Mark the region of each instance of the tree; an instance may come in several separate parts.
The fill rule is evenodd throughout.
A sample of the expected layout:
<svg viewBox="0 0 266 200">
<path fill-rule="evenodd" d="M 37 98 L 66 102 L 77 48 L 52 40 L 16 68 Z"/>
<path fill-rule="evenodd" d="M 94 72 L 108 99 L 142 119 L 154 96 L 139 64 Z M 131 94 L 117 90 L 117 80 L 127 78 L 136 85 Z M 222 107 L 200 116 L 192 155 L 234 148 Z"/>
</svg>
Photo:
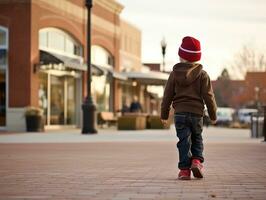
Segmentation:
<svg viewBox="0 0 266 200">
<path fill-rule="evenodd" d="M 224 68 L 221 74 L 218 78 L 218 80 L 230 80 L 230 76 L 228 71 L 227 68 Z"/>
<path fill-rule="evenodd" d="M 244 45 L 240 51 L 236 55 L 233 62 L 231 64 L 230 63 L 228 67 L 232 73 L 233 74 L 237 77 L 234 78 L 244 79 L 246 72 L 251 71 L 256 71 L 254 72 L 261 71 L 266 71 L 266 58 L 264 54 L 260 52 L 258 52 L 251 48 L 246 45 Z"/>
<path fill-rule="evenodd" d="M 224 68 L 221 74 L 217 79 L 214 90 L 214 92 L 216 100 L 218 106 L 223 107 L 227 107 L 229 106 L 229 102 L 228 101 L 230 98 L 232 90 L 231 87 L 230 80 L 230 76 L 228 70 L 225 68 Z"/>
</svg>

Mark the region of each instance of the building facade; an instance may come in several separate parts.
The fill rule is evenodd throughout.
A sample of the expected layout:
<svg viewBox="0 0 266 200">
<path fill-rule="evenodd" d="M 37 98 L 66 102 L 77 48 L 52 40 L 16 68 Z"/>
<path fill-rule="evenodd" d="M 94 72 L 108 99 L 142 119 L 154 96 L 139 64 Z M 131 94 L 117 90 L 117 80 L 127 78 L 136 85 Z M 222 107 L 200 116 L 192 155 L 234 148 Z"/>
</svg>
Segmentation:
<svg viewBox="0 0 266 200">
<path fill-rule="evenodd" d="M 87 11 L 84 0 L 6 0 L 2 0 L 0 4 L 0 90 L 1 97 L 0 102 L 0 127 L 9 131 L 25 131 L 25 124 L 24 113 L 28 106 L 41 107 L 44 111 L 45 123 L 47 128 L 68 127 L 79 127 L 81 123 L 81 105 L 86 95 L 86 67 Z M 118 73 L 124 71 L 138 71 L 141 67 L 141 32 L 134 26 L 120 19 L 120 14 L 123 9 L 122 5 L 113 0 L 94 0 L 92 12 L 91 60 L 93 65 L 92 88 L 92 94 L 98 111 L 115 111 L 121 109 L 123 101 L 130 100 L 133 95 L 139 95 L 142 102 L 145 87 L 140 85 L 132 85 L 132 81 Z"/>
<path fill-rule="evenodd" d="M 212 83 L 218 106 L 224 107 L 243 108 L 247 107 L 254 108 L 260 107 L 266 105 L 266 72 L 247 72 L 244 80 L 219 79 L 211 82 Z"/>
</svg>

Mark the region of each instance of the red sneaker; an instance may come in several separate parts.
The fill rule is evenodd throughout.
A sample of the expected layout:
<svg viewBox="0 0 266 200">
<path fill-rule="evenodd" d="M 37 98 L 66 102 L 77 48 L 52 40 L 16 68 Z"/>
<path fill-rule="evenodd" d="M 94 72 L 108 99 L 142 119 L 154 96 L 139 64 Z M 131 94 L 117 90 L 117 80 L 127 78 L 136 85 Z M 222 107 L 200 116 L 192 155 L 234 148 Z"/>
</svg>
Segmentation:
<svg viewBox="0 0 266 200">
<path fill-rule="evenodd" d="M 184 169 L 180 170 L 180 171 L 178 175 L 178 179 L 181 180 L 190 180 L 191 179 L 190 175 L 191 177 L 191 170 L 189 169 Z"/>
<path fill-rule="evenodd" d="M 202 173 L 203 166 L 200 161 L 201 160 L 195 159 L 193 159 L 192 162 L 191 169 L 194 177 L 199 178 L 203 178 L 203 171 Z"/>
</svg>

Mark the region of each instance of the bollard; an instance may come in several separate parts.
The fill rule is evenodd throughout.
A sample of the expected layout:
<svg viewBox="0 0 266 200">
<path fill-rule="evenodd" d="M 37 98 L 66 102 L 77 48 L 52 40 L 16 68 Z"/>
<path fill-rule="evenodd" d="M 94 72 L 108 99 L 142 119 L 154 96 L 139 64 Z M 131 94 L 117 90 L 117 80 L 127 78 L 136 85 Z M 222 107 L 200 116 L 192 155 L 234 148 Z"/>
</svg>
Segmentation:
<svg viewBox="0 0 266 200">
<path fill-rule="evenodd" d="M 256 138 L 259 138 L 259 113 L 257 113 L 256 127 Z"/>
<path fill-rule="evenodd" d="M 263 128 L 264 142 L 266 142 L 266 106 L 264 106 L 264 117 Z"/>
</svg>

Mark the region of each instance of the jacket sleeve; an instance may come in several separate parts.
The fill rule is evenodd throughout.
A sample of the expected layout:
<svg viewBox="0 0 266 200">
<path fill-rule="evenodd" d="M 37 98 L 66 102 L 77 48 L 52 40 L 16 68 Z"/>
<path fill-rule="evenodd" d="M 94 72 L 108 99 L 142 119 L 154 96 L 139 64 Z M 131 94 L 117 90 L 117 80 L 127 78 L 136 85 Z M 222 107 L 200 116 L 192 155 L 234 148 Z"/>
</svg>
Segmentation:
<svg viewBox="0 0 266 200">
<path fill-rule="evenodd" d="M 203 75 L 202 79 L 202 83 L 201 90 L 203 99 L 207 107 L 209 116 L 211 120 L 216 120 L 217 118 L 216 113 L 217 107 L 214 94 L 213 91 L 210 79 L 207 73 L 205 72 Z"/>
<path fill-rule="evenodd" d="M 164 93 L 161 105 L 161 119 L 168 119 L 169 115 L 170 107 L 172 103 L 175 92 L 175 85 L 174 76 L 174 72 L 171 72 L 170 74 L 164 90 Z"/>
</svg>

